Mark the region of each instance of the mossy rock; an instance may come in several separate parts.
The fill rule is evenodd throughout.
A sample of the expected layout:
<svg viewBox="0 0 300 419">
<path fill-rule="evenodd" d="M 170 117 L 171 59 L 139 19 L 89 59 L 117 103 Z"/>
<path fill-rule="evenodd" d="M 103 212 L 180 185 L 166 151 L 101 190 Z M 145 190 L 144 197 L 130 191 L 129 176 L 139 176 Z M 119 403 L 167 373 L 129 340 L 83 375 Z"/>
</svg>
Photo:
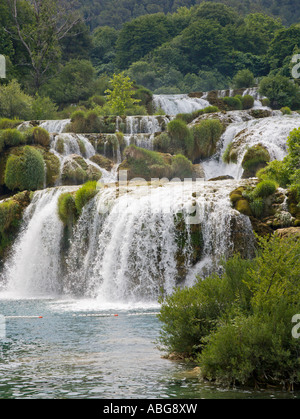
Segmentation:
<svg viewBox="0 0 300 419">
<path fill-rule="evenodd" d="M 119 167 L 119 171 L 127 171 L 128 180 L 131 180 L 135 178 L 141 178 L 149 181 L 153 178 L 163 177 L 170 178 L 171 172 L 171 167 L 169 163 L 172 159 L 172 156 L 162 154 L 162 153 L 147 150 L 131 145 L 125 151 L 125 159 Z"/>
<path fill-rule="evenodd" d="M 97 154 L 90 158 L 90 160 L 99 166 L 107 170 L 107 171 L 111 171 L 114 165 L 114 162 L 106 157 L 103 156 L 99 154 Z"/>
<path fill-rule="evenodd" d="M 23 191 L 6 200 L 0 204 L 0 268 L 3 263 L 19 231 L 23 214 L 25 209 L 30 203 L 30 193 L 27 191 Z"/>
<path fill-rule="evenodd" d="M 264 109 L 251 109 L 250 111 L 249 109 L 249 114 L 253 117 L 257 119 L 264 118 L 266 118 L 272 116 L 272 111 Z"/>
<path fill-rule="evenodd" d="M 245 188 L 243 187 L 239 187 L 230 193 L 230 199 L 232 204 L 235 205 L 239 200 L 243 198 L 243 193 L 245 190 Z"/>
<path fill-rule="evenodd" d="M 47 170 L 46 171 L 46 183 L 47 187 L 51 187 L 55 186 L 55 185 L 58 180 L 60 176 L 60 161 L 58 157 L 52 153 L 48 152 L 45 152 L 43 156 L 46 166 Z"/>
<path fill-rule="evenodd" d="M 63 185 L 80 185 L 85 183 L 89 181 L 100 180 L 102 176 L 102 171 L 93 165 L 89 164 L 80 156 L 74 155 L 70 155 L 65 161 L 62 170 L 61 180 Z"/>
<path fill-rule="evenodd" d="M 223 98 L 219 98 L 219 92 L 217 91 L 210 91 L 208 94 L 206 99 L 211 105 L 216 106 L 221 110 L 225 110 L 227 109 L 226 105 L 223 100 Z M 229 95 L 229 91 L 230 90 L 226 91 L 226 95 Z"/>
<path fill-rule="evenodd" d="M 236 207 L 235 205 L 236 210 L 245 215 L 250 216 L 252 215 L 252 212 L 248 200 L 244 199 L 239 199 L 236 203 Z"/>
<path fill-rule="evenodd" d="M 270 155 L 268 151 L 265 147 L 259 144 L 248 149 L 243 159 L 242 164 L 243 170 L 244 168 L 243 179 L 248 178 L 255 177 L 257 172 L 267 166 L 267 165 L 270 160 Z"/>
</svg>

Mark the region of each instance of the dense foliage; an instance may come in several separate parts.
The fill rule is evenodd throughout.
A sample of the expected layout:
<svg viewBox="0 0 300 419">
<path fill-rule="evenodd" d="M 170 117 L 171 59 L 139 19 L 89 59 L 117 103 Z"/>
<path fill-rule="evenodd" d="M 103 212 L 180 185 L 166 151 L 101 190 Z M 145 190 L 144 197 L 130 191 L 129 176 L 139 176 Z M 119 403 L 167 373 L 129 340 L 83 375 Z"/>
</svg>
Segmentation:
<svg viewBox="0 0 300 419">
<path fill-rule="evenodd" d="M 205 378 L 227 384 L 243 384 L 260 385 L 267 384 L 284 385 L 287 389 L 300 384 L 298 351 L 300 342 L 292 336 L 292 317 L 299 312 L 299 291 L 300 269 L 298 261 L 300 254 L 300 242 L 296 239 L 281 239 L 275 235 L 270 239 L 260 239 L 260 247 L 255 258 L 251 260 L 243 260 L 238 254 L 224 263 L 224 271 L 222 275 L 212 275 L 203 281 L 200 277 L 193 288 L 177 290 L 173 295 L 164 299 L 159 317 L 163 324 L 159 342 L 165 350 L 187 357 L 191 357 L 200 365 L 202 374 Z"/>
<path fill-rule="evenodd" d="M 180 7 L 190 7 L 201 3 L 205 0 L 144 0 L 140 1 L 132 0 L 80 0 L 85 15 L 90 17 L 90 25 L 93 27 L 106 25 L 113 26 L 117 28 L 121 27 L 123 23 L 143 15 L 161 12 L 168 13 L 174 13 Z M 277 17 L 281 17 L 285 24 L 291 24 L 299 20 L 300 14 L 298 8 L 298 4 L 296 0 L 270 0 L 268 1 L 262 0 L 240 1 L 234 0 L 212 0 L 234 7 L 241 15 L 253 12 L 263 12 Z"/>
<path fill-rule="evenodd" d="M 134 99 L 144 99 L 144 105 L 149 113 L 149 90 L 146 97 L 140 90 L 142 85 L 154 93 L 176 93 L 252 86 L 263 77 L 272 77 L 263 82 L 260 90 L 270 96 L 271 104 L 279 108 L 287 106 L 297 109 L 299 105 L 299 92 L 296 86 L 290 83 L 292 65 L 291 57 L 299 51 L 300 45 L 298 18 L 293 0 L 287 2 L 254 0 L 242 4 L 234 0 L 214 1 L 143 1 L 110 2 L 89 1 L 82 4 L 83 17 L 73 5 L 73 1 L 41 0 L 35 2 L 16 0 L 0 0 L 0 53 L 4 53 L 7 59 L 7 80 L 0 80 L 0 116 L 19 119 L 69 117 L 74 108 L 74 104 L 85 110 L 97 107 L 107 113 L 112 111 L 105 103 L 109 80 L 123 71 L 132 80 L 132 95 L 139 91 Z M 276 88 L 276 81 L 282 85 L 278 96 Z M 17 9 L 12 8 L 16 1 Z"/>
</svg>

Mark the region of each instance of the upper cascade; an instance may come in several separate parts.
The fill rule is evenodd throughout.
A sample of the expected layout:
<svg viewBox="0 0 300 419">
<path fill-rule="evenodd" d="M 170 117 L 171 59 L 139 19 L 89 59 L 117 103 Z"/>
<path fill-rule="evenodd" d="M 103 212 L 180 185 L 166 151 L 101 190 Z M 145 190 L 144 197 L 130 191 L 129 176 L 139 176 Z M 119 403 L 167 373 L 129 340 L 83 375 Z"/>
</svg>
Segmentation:
<svg viewBox="0 0 300 419">
<path fill-rule="evenodd" d="M 218 152 L 211 158 L 201 163 L 204 170 L 206 179 L 214 178 L 220 176 L 230 176 L 237 180 L 242 178 L 244 171 L 242 164 L 243 160 L 248 149 L 254 146 L 260 145 L 266 149 L 270 156 L 270 161 L 277 160 L 282 161 L 287 154 L 287 139 L 291 131 L 300 126 L 300 114 L 295 114 L 287 116 L 283 116 L 280 111 L 269 117 L 256 119 L 256 117 L 245 121 L 243 118 L 238 118 L 238 112 L 236 112 L 235 119 L 226 129 L 218 145 Z M 235 162 L 227 162 L 223 161 L 223 157 L 228 147 L 235 151 Z"/>
<path fill-rule="evenodd" d="M 154 95 L 153 99 L 154 107 L 157 111 L 161 110 L 167 114 L 174 116 L 181 113 L 190 113 L 197 110 L 203 109 L 211 104 L 204 98 L 192 98 L 188 96 L 190 95 L 184 94 L 179 94 L 177 95 Z"/>
</svg>

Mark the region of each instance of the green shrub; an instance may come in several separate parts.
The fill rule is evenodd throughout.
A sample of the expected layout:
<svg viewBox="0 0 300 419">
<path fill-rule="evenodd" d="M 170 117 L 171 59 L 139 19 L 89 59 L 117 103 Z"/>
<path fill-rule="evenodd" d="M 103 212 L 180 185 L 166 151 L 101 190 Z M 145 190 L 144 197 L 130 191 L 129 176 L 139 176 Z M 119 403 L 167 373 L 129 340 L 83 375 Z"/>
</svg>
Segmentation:
<svg viewBox="0 0 300 419">
<path fill-rule="evenodd" d="M 11 129 L 15 128 L 23 122 L 17 119 L 13 119 L 3 118 L 1 119 L 0 120 L 0 130 Z"/>
<path fill-rule="evenodd" d="M 18 215 L 20 211 L 20 206 L 17 201 L 12 200 L 8 200 L 0 204 L 0 233 L 4 233 L 6 231 L 14 224 L 18 221 Z"/>
<path fill-rule="evenodd" d="M 20 85 L 16 80 L 13 80 L 7 84 L 0 84 L 0 115 L 6 118 L 27 120 L 31 118 L 32 112 L 31 108 L 33 100 L 33 98 L 23 92 Z"/>
<path fill-rule="evenodd" d="M 242 97 L 242 105 L 244 110 L 251 109 L 253 107 L 254 103 L 254 98 L 250 95 L 245 95 L 243 96 Z"/>
<path fill-rule="evenodd" d="M 45 166 L 43 158 L 40 152 L 29 146 L 25 146 L 21 155 L 20 156 L 10 155 L 7 161 L 5 172 L 5 185 L 11 190 L 30 190 L 32 191 L 43 188 L 45 180 Z"/>
<path fill-rule="evenodd" d="M 216 148 L 217 144 L 220 139 L 224 129 L 220 121 L 216 119 L 208 119 L 202 121 L 198 124 L 193 127 L 192 131 L 194 139 L 194 147 L 193 156 L 194 160 L 201 158 L 201 159 L 206 158 L 212 156 L 216 152 Z"/>
<path fill-rule="evenodd" d="M 106 102 L 106 100 L 105 96 L 96 95 L 92 96 L 89 100 L 89 102 L 93 105 L 95 104 L 99 106 L 103 106 Z"/>
<path fill-rule="evenodd" d="M 163 132 L 158 136 L 155 138 L 154 143 L 154 149 L 161 152 L 165 153 L 170 152 L 171 143 L 171 139 L 168 133 Z"/>
<path fill-rule="evenodd" d="M 241 110 L 243 109 L 243 105 L 241 99 L 237 97 L 224 97 L 223 100 L 224 102 L 227 106 L 228 110 Z"/>
<path fill-rule="evenodd" d="M 212 275 L 204 280 L 199 278 L 194 287 L 177 290 L 174 294 L 163 299 L 159 316 L 162 326 L 158 343 L 163 345 L 162 349 L 196 359 L 201 369 L 201 373 L 204 378 L 226 385 L 283 385 L 290 389 L 300 384 L 299 361 L 300 340 L 292 338 L 291 331 L 292 327 L 291 320 L 295 313 L 300 313 L 300 270 L 299 261 L 300 241 L 294 238 L 282 239 L 275 235 L 258 240 L 259 247 L 255 258 L 251 260 L 244 260 L 237 254 L 225 263 L 223 272 L 220 276 Z"/>
<path fill-rule="evenodd" d="M 290 108 L 286 106 L 287 107 L 282 107 L 281 110 L 282 114 L 285 115 L 291 115 L 292 113 L 291 109 Z"/>
<path fill-rule="evenodd" d="M 18 130 L 16 129 L 5 129 L 7 130 L 3 130 L 0 134 L 0 136 L 2 139 L 3 144 L 8 148 L 11 147 L 16 147 L 20 145 L 25 143 L 25 139 L 24 135 Z"/>
<path fill-rule="evenodd" d="M 38 95 L 37 94 L 32 104 L 32 119 L 39 120 L 44 120 L 49 119 L 47 120 L 55 119 L 57 118 L 57 114 L 58 108 L 52 100 L 48 97 L 42 97 Z"/>
<path fill-rule="evenodd" d="M 187 123 L 188 124 L 190 123 L 200 116 L 204 114 L 210 113 L 214 113 L 219 112 L 219 108 L 216 106 L 214 106 L 210 105 L 212 106 L 207 106 L 206 108 L 194 111 L 192 113 L 188 113 L 178 114 L 176 117 L 176 119 L 181 119 Z"/>
<path fill-rule="evenodd" d="M 60 195 L 58 201 L 58 214 L 60 219 L 63 223 L 65 225 L 72 224 L 76 218 L 77 216 L 77 210 L 76 208 L 74 196 L 70 193 L 67 192 Z"/>
<path fill-rule="evenodd" d="M 136 178 L 142 178 L 149 182 L 154 178 L 160 178 L 164 177 L 169 179 L 172 175 L 171 164 L 173 158 L 169 155 L 164 155 L 158 152 L 148 150 L 131 145 L 132 146 L 127 147 L 124 154 L 125 158 L 121 165 L 119 166 L 119 170 L 127 170 L 127 175 L 129 180 Z"/>
<path fill-rule="evenodd" d="M 41 127 L 36 127 L 32 129 L 33 144 L 37 144 L 42 146 L 45 147 L 49 147 L 50 143 L 50 136 L 48 132 L 49 131 L 47 131 Z"/>
<path fill-rule="evenodd" d="M 188 160 L 185 156 L 178 154 L 173 159 L 171 164 L 173 177 L 177 177 L 181 179 L 190 178 L 192 178 L 193 174 L 193 166 L 190 160 Z"/>
<path fill-rule="evenodd" d="M 250 201 L 250 208 L 252 212 L 252 213 L 256 218 L 260 218 L 262 217 L 264 213 L 265 205 L 263 198 L 259 197 L 255 198 Z"/>
<path fill-rule="evenodd" d="M 5 147 L 5 143 L 4 140 L 0 134 L 0 154 L 2 152 Z"/>
<path fill-rule="evenodd" d="M 277 189 L 277 186 L 275 182 L 270 180 L 267 180 L 260 182 L 255 188 L 253 191 L 253 197 L 256 198 L 265 198 L 275 193 Z"/>
<path fill-rule="evenodd" d="M 263 98 L 261 101 L 262 105 L 266 107 L 270 107 L 270 100 L 267 98 Z"/>
<path fill-rule="evenodd" d="M 76 110 L 71 116 L 71 125 L 70 129 L 72 132 L 79 133 L 85 133 L 86 131 L 86 125 L 85 112 L 81 110 Z"/>
<path fill-rule="evenodd" d="M 179 119 L 175 119 L 168 123 L 167 131 L 171 139 L 171 147 L 174 154 L 180 152 L 186 156 L 190 156 L 192 152 L 194 144 L 193 143 L 193 137 L 191 132 L 187 125 L 183 120 Z"/>
<path fill-rule="evenodd" d="M 97 182 L 95 181 L 90 181 L 85 184 L 76 192 L 75 199 L 75 205 L 78 213 L 81 214 L 82 210 L 87 203 L 96 196 L 97 192 Z"/>
<path fill-rule="evenodd" d="M 219 112 L 219 108 L 216 106 L 210 105 L 212 106 L 207 106 L 207 107 L 203 109 L 204 114 L 209 113 L 215 113 Z"/>
<path fill-rule="evenodd" d="M 194 357 L 201 352 L 204 345 L 203 339 L 216 329 L 218 323 L 218 319 L 231 307 L 233 303 L 238 301 L 241 307 L 246 308 L 249 306 L 250 295 L 249 290 L 245 284 L 241 281 L 242 276 L 246 281 L 247 275 L 247 270 L 251 262 L 243 260 L 238 256 L 235 256 L 224 265 L 224 273 L 221 278 L 217 275 L 212 275 L 203 280 L 199 278 L 194 286 L 190 288 L 178 289 L 171 295 L 160 299 L 161 309 L 158 317 L 162 324 L 160 335 L 158 341 L 162 348 L 170 353 L 182 354 L 186 357 Z"/>
<path fill-rule="evenodd" d="M 268 150 L 264 147 L 261 145 L 257 145 L 248 149 L 243 159 L 242 164 L 243 169 L 245 170 L 244 177 L 255 177 L 256 174 L 258 170 L 267 165 L 267 164 L 270 160 L 270 156 Z"/>
<path fill-rule="evenodd" d="M 249 70 L 248 69 L 244 69 L 244 70 L 237 71 L 239 72 L 234 76 L 233 80 L 233 84 L 234 88 L 238 89 L 241 88 L 247 88 L 252 87 L 255 85 L 255 81 L 253 73 Z"/>
<path fill-rule="evenodd" d="M 279 184 L 280 187 L 286 188 L 289 182 L 289 173 L 284 164 L 284 162 L 275 160 L 273 161 L 268 163 L 266 167 L 262 169 L 257 172 L 257 176 L 261 181 L 264 180 L 270 180 L 275 182 Z"/>
<path fill-rule="evenodd" d="M 92 110 L 90 111 L 88 111 L 85 116 L 85 130 L 84 132 L 96 133 L 100 132 L 101 126 L 101 122 L 99 117 L 96 111 Z"/>
</svg>

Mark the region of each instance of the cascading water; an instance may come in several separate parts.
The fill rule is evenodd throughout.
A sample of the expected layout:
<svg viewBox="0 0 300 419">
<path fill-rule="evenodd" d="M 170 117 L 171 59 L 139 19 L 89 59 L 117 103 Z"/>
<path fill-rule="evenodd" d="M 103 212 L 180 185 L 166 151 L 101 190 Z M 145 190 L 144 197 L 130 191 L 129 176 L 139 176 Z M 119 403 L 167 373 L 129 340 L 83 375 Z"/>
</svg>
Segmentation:
<svg viewBox="0 0 300 419">
<path fill-rule="evenodd" d="M 50 133 L 63 133 L 67 126 L 70 124 L 71 120 L 70 119 L 67 119 L 63 120 L 52 120 L 40 121 L 40 127 L 44 128 L 46 130 Z"/>
<path fill-rule="evenodd" d="M 178 95 L 154 95 L 153 100 L 154 106 L 156 110 L 162 110 L 168 115 L 174 116 L 181 113 L 190 113 L 197 110 L 203 109 L 211 104 L 204 98 L 192 98 L 184 94 Z"/>
<path fill-rule="evenodd" d="M 229 125 L 222 137 L 219 145 L 217 154 L 209 160 L 202 163 L 206 179 L 227 175 L 231 176 L 236 179 L 241 179 L 243 173 L 242 162 L 246 152 L 251 147 L 260 144 L 268 150 L 271 160 L 283 160 L 287 153 L 287 138 L 292 130 L 300 127 L 300 115 L 296 114 L 288 116 L 284 116 L 280 113 L 273 116 L 259 119 L 253 119 L 249 121 L 240 121 Z M 222 156 L 230 143 L 237 151 L 237 162 L 228 164 L 222 161 Z"/>
<path fill-rule="evenodd" d="M 151 150 L 153 150 L 153 145 L 155 137 L 155 134 L 159 133 L 165 130 L 172 117 L 166 116 L 128 116 L 126 119 L 126 132 L 124 138 L 126 145 L 134 144 L 139 147 Z"/>
<path fill-rule="evenodd" d="M 101 186 L 95 198 L 86 205 L 77 223 L 69 233 L 67 247 L 64 227 L 57 215 L 57 201 L 60 194 L 67 190 L 76 190 L 77 187 L 61 187 L 37 192 L 25 213 L 22 230 L 14 245 L 11 258 L 5 264 L 4 277 L 9 291 L 27 295 L 48 295 L 60 293 L 93 297 L 103 304 L 113 301 L 156 301 L 162 290 L 166 293 L 171 293 L 177 284 L 190 286 L 194 283 L 196 275 L 204 276 L 218 268 L 221 257 L 229 257 L 236 249 L 249 258 L 253 253 L 254 238 L 249 218 L 232 209 L 229 197 L 230 192 L 247 181 L 240 180 L 243 174 L 242 161 L 248 147 L 261 144 L 268 149 L 271 159 L 282 160 L 286 154 L 286 140 L 291 130 L 300 126 L 300 115 L 284 116 L 276 112 L 266 118 L 256 119 L 245 111 L 237 112 L 228 112 L 225 116 L 231 120 L 218 145 L 217 154 L 208 161 L 202 163 L 206 179 L 224 175 L 231 175 L 235 180 L 212 182 L 175 182 L 144 186 L 130 185 L 124 194 L 121 184 Z M 136 117 L 127 117 L 125 141 L 128 145 L 132 142 L 140 146 L 151 149 L 155 133 L 163 131 L 163 127 L 179 112 L 189 112 L 207 106 L 205 96 L 201 99 L 193 99 L 183 95 L 154 97 L 156 104 L 164 105 L 166 113 L 174 116 Z M 63 162 L 75 153 L 91 163 L 90 159 L 96 152 L 88 137 L 83 134 L 62 133 L 68 121 L 44 121 L 44 125 L 52 134 L 51 150 Z M 227 164 L 222 162 L 222 156 L 230 142 L 237 149 L 237 164 Z M 118 180 L 116 170 L 102 182 Z M 197 241 L 197 257 L 195 261 L 195 234 Z M 120 149 L 117 149 L 117 161 L 121 160 Z M 118 125 L 125 121 L 118 119 Z M 64 145 L 60 148 L 59 139 Z"/>
<path fill-rule="evenodd" d="M 32 202 L 26 211 L 23 228 L 14 246 L 11 259 L 7 261 L 4 275 L 10 292 L 17 290 L 19 294 L 30 296 L 67 293 L 85 296 L 92 296 L 104 304 L 113 301 L 156 301 L 161 292 L 171 293 L 178 280 L 184 281 L 180 276 L 182 269 L 187 275 L 187 284 L 191 285 L 195 279 L 195 273 L 202 274 L 207 271 L 208 266 L 216 267 L 221 256 L 229 256 L 235 248 L 231 225 L 234 219 L 236 224 L 244 233 L 245 247 L 250 252 L 253 235 L 249 219 L 231 208 L 229 197 L 229 193 L 235 185 L 221 182 L 172 182 L 158 186 L 130 186 L 123 191 L 112 187 L 105 188 L 101 187 L 97 195 L 84 209 L 79 221 L 73 229 L 68 251 L 63 246 L 64 228 L 57 215 L 57 200 L 61 193 L 77 189 L 61 187 L 36 193 Z M 192 225 L 197 225 L 203 242 L 202 255 L 197 266 L 191 264 L 193 250 L 191 235 Z M 181 240 L 184 233 L 185 246 L 179 250 L 177 243 Z M 179 267 L 178 256 L 184 254 L 184 258 Z M 178 223 L 183 218 L 184 224 L 179 228 Z M 203 270 L 203 260 L 209 261 Z"/>
<path fill-rule="evenodd" d="M 58 218 L 57 211 L 57 201 L 60 194 L 64 192 L 77 189 L 73 187 L 63 187 L 55 189 L 47 189 L 36 193 L 31 203 L 25 212 L 23 222 L 22 230 L 19 235 L 12 250 L 12 255 L 7 261 L 5 265 L 3 277 L 6 284 L 8 292 L 16 293 L 22 297 L 26 296 L 29 297 L 39 295 L 52 295 L 61 292 L 62 287 L 61 276 L 61 240 L 63 236 L 63 226 Z"/>
</svg>

